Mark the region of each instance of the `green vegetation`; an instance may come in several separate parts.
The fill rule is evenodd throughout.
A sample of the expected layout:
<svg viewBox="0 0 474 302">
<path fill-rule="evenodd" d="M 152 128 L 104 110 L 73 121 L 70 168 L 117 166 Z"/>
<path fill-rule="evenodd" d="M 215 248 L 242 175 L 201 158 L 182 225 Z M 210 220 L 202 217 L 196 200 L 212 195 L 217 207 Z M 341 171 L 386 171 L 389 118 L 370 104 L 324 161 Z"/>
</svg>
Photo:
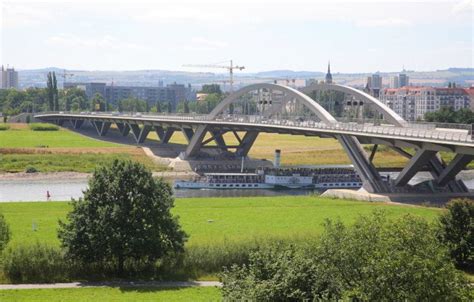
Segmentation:
<svg viewBox="0 0 474 302">
<path fill-rule="evenodd" d="M 455 261 L 458 267 L 469 270 L 474 270 L 474 201 L 467 199 L 454 199 L 448 203 L 446 212 L 441 215 L 439 220 L 440 226 L 439 238 L 448 248 L 452 257 Z"/>
<path fill-rule="evenodd" d="M 339 221 L 326 221 L 324 232 L 318 241 L 308 243 L 306 247 L 284 246 L 278 245 L 269 249 L 260 250 L 250 254 L 250 264 L 242 266 L 235 265 L 222 274 L 224 299 L 231 301 L 308 301 L 318 300 L 341 301 L 442 301 L 471 301 L 474 297 L 470 292 L 469 283 L 462 273 L 456 270 L 448 255 L 447 249 L 437 240 L 435 227 L 422 218 L 408 215 L 392 220 L 387 219 L 383 212 L 378 211 L 358 218 L 354 226 L 348 227 Z"/>
<path fill-rule="evenodd" d="M 33 168 L 40 172 L 59 172 L 63 171 L 86 172 L 91 172 L 99 165 L 110 163 L 117 159 L 128 160 L 132 159 L 141 162 L 154 171 L 164 170 L 165 168 L 156 165 L 147 157 L 143 154 L 139 155 L 125 153 L 125 149 L 123 153 L 113 153 L 109 154 L 99 153 L 83 153 L 71 154 L 59 153 L 17 154 L 0 154 L 0 172 L 24 172 L 29 168 Z"/>
<path fill-rule="evenodd" d="M 0 131 L 5 131 L 9 129 L 10 129 L 10 125 L 8 124 L 0 124 Z"/>
<path fill-rule="evenodd" d="M 86 264 L 96 263 L 100 265 L 109 264 L 116 267 L 116 271 L 120 276 L 124 271 L 125 262 L 139 263 L 145 267 L 150 267 L 158 260 L 170 254 L 175 254 L 183 252 L 186 236 L 179 224 L 177 218 L 172 216 L 170 211 L 174 203 L 172 187 L 161 179 L 155 180 L 150 171 L 137 162 L 116 160 L 109 165 L 104 165 L 96 169 L 88 184 L 88 188 L 84 192 L 84 198 L 72 202 L 73 210 L 68 213 L 66 222 L 60 221 L 58 235 L 67 258 Z"/>
<path fill-rule="evenodd" d="M 467 108 L 464 108 L 456 111 L 451 107 L 443 107 L 439 110 L 434 112 L 427 112 L 423 118 L 428 122 L 454 123 L 469 124 L 474 123 L 474 112 Z"/>
<path fill-rule="evenodd" d="M 57 302 L 68 301 L 83 302 L 96 301 L 107 302 L 138 301 L 148 302 L 157 301 L 163 301 L 184 302 L 193 301 L 197 302 L 201 301 L 205 302 L 220 301 L 222 300 L 219 288 L 209 287 L 179 288 L 169 289 L 146 288 L 107 287 L 105 288 L 90 288 L 68 289 L 47 289 L 25 290 L 4 290 L 0 291 L 0 301 L 16 301 L 20 302 L 27 301 L 40 301 Z"/>
<path fill-rule="evenodd" d="M 92 139 L 74 132 L 62 128 L 57 131 L 44 131 L 38 132 L 30 130 L 26 125 L 16 125 L 8 131 L 4 131 L 0 132 L 0 148 L 36 148 L 40 147 L 57 148 L 73 148 L 96 147 L 120 147 L 120 145 L 108 142 Z"/>
<path fill-rule="evenodd" d="M 386 210 L 389 217 L 398 217 L 410 213 L 434 221 L 443 210 L 431 208 L 392 205 L 370 202 L 363 202 L 331 199 L 314 196 L 281 196 L 277 197 L 216 198 L 192 198 L 176 199 L 172 212 L 180 217 L 180 222 L 185 232 L 190 236 L 187 246 L 201 245 L 236 242 L 248 242 L 264 238 L 289 238 L 320 235 L 323 230 L 322 224 L 326 218 L 331 219 L 341 218 L 344 223 L 352 224 L 360 214 L 367 214 L 378 207 Z M 65 220 L 66 214 L 73 208 L 68 202 L 14 202 L 12 203 L 0 203 L 0 209 L 9 224 L 12 233 L 11 244 L 15 244 L 39 241 L 55 245 L 60 245 L 56 235 L 59 219 Z M 37 230 L 32 230 L 32 222 L 37 226 Z"/>
<path fill-rule="evenodd" d="M 59 126 L 53 124 L 43 123 L 31 123 L 27 125 L 29 126 L 29 128 L 34 131 L 57 131 L 59 130 Z"/>
<path fill-rule="evenodd" d="M 7 245 L 10 240 L 10 231 L 9 226 L 5 219 L 5 218 L 1 212 L 0 213 L 0 256 L 2 252 Z"/>
</svg>

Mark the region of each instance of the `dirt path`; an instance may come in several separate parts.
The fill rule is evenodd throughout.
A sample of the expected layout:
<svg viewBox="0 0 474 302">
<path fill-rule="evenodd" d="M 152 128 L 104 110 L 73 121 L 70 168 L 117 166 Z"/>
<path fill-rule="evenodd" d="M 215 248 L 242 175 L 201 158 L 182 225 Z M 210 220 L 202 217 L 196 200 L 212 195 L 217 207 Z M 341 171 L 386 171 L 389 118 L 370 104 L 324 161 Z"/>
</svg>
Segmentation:
<svg viewBox="0 0 474 302">
<path fill-rule="evenodd" d="M 142 288 L 169 288 L 192 287 L 221 287 L 223 283 L 216 281 L 151 281 L 145 282 L 142 281 L 138 282 L 80 282 L 62 283 L 40 284 L 0 284 L 0 290 L 40 289 L 51 289 L 74 288 L 109 287 Z"/>
</svg>

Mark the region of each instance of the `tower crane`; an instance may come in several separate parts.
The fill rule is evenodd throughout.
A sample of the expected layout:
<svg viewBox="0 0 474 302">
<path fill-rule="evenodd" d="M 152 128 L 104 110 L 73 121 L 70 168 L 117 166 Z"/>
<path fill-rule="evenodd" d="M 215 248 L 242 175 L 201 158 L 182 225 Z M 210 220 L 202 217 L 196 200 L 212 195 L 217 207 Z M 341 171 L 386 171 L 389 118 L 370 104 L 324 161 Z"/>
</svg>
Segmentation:
<svg viewBox="0 0 474 302">
<path fill-rule="evenodd" d="M 183 65 L 183 67 L 187 67 L 208 68 L 223 68 L 228 70 L 229 71 L 229 75 L 230 91 L 232 94 L 233 90 L 233 82 L 234 84 L 233 76 L 234 70 L 242 70 L 246 68 L 244 66 L 240 66 L 234 65 L 232 60 L 230 60 L 230 64 L 228 65 L 218 65 L 222 63 L 212 64 L 187 64 Z"/>
<path fill-rule="evenodd" d="M 71 77 L 75 75 L 71 73 L 67 73 L 67 72 L 64 68 L 63 73 L 61 76 L 63 79 L 63 89 L 64 87 L 66 82 L 66 78 L 69 77 Z"/>
</svg>

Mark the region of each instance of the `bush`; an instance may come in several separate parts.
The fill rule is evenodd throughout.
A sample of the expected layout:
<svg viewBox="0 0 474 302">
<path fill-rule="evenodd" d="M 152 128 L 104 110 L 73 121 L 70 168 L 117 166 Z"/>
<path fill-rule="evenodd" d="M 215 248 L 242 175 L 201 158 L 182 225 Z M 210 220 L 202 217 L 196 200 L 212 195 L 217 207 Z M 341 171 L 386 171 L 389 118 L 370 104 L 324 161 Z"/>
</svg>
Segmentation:
<svg viewBox="0 0 474 302">
<path fill-rule="evenodd" d="M 254 252 L 250 258 L 250 264 L 246 266 L 235 266 L 222 274 L 224 299 L 235 300 L 283 301 L 318 300 L 393 301 L 459 301 L 472 299 L 468 283 L 462 273 L 458 272 L 447 255 L 447 250 L 437 241 L 435 228 L 422 219 L 407 215 L 401 219 L 391 221 L 386 218 L 383 212 L 376 212 L 371 215 L 360 217 L 352 227 L 346 227 L 340 222 L 328 221 L 325 225 L 325 232 L 314 246 L 303 251 L 299 251 L 289 248 Z"/>
<path fill-rule="evenodd" d="M 30 166 L 26 168 L 25 171 L 27 173 L 35 173 L 39 171 L 34 167 Z"/>
<path fill-rule="evenodd" d="M 7 245 L 10 239 L 10 232 L 9 227 L 3 215 L 3 214 L 0 213 L 0 255 L 4 249 Z"/>
<path fill-rule="evenodd" d="M 50 246 L 38 242 L 32 245 L 21 245 L 10 247 L 6 250 L 3 259 L 3 268 L 5 276 L 13 283 L 31 283 L 54 282 L 63 282 L 69 280 L 69 272 L 70 266 L 63 256 L 63 254 L 59 248 Z"/>
<path fill-rule="evenodd" d="M 0 124 L 0 131 L 4 131 L 10 129 L 10 125 L 6 124 Z"/>
<path fill-rule="evenodd" d="M 115 263 L 118 274 L 123 273 L 126 262 L 146 263 L 153 265 L 159 259 L 171 254 L 183 252 L 186 237 L 179 225 L 176 217 L 172 216 L 170 211 L 174 203 L 171 186 L 161 179 L 157 180 L 152 178 L 152 173 L 141 164 L 128 161 L 114 160 L 113 164 L 96 169 L 84 194 L 84 198 L 72 202 L 73 210 L 67 215 L 68 223 L 61 222 L 58 236 L 69 258 L 77 261 L 101 263 Z"/>
<path fill-rule="evenodd" d="M 55 131 L 59 130 L 59 127 L 55 125 L 51 124 L 43 123 L 30 123 L 29 126 L 30 129 L 34 131 Z"/>
<path fill-rule="evenodd" d="M 439 236 L 440 240 L 448 247 L 451 256 L 455 261 L 458 267 L 466 269 L 474 269 L 474 201 L 467 199 L 452 199 L 447 205 L 448 211 L 442 215 L 439 220 L 440 225 Z"/>
</svg>

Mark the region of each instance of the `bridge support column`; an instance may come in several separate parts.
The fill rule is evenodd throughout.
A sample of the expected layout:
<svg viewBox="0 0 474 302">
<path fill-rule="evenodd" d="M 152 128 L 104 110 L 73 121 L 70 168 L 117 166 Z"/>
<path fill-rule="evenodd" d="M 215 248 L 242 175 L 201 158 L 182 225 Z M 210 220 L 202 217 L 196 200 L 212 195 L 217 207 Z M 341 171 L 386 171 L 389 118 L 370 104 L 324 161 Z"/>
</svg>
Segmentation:
<svg viewBox="0 0 474 302">
<path fill-rule="evenodd" d="M 363 186 L 365 190 L 371 193 L 383 193 L 388 191 L 387 185 L 383 182 L 380 175 L 367 156 L 367 155 L 357 139 L 354 137 L 346 135 L 338 135 L 336 137 L 343 147 L 349 157 L 360 177 L 363 183 Z"/>
<path fill-rule="evenodd" d="M 58 119 L 54 122 L 58 125 L 61 126 L 64 124 L 64 120 L 62 119 Z"/>
<path fill-rule="evenodd" d="M 194 133 L 193 129 L 189 128 L 182 128 L 182 132 L 186 139 L 188 143 L 189 144 L 194 134 Z"/>
<path fill-rule="evenodd" d="M 238 148 L 237 147 L 236 154 L 239 156 L 247 156 L 250 150 L 258 136 L 259 132 L 255 131 L 248 131 L 244 136 L 241 141 Z"/>
<path fill-rule="evenodd" d="M 149 133 L 151 129 L 151 126 L 149 125 L 145 125 L 141 128 L 136 124 L 130 124 L 129 127 L 131 128 L 132 132 L 133 135 L 136 141 L 136 142 L 140 144 L 144 142 Z"/>
<path fill-rule="evenodd" d="M 160 143 L 164 144 L 168 143 L 173 134 L 174 134 L 175 130 L 174 128 L 170 128 L 164 129 L 163 127 L 159 126 L 155 126 L 155 132 L 156 132 L 159 139 L 160 139 Z"/>
<path fill-rule="evenodd" d="M 424 166 L 432 160 L 435 155 L 436 155 L 437 151 L 428 150 L 424 149 L 419 149 L 416 153 L 410 160 L 407 165 L 400 173 L 395 181 L 395 185 L 399 186 L 403 186 L 407 184 L 416 173 Z"/>
<path fill-rule="evenodd" d="M 80 128 L 84 122 L 84 120 L 77 120 L 71 119 L 70 122 L 74 129 L 80 129 Z"/>
<path fill-rule="evenodd" d="M 130 126 L 126 123 L 116 123 L 116 125 L 118 129 L 122 136 L 127 136 L 129 134 L 130 130 Z"/>
<path fill-rule="evenodd" d="M 186 158 L 189 158 L 194 156 L 198 153 L 202 146 L 203 142 L 203 140 L 207 132 L 207 126 L 201 125 L 196 130 L 190 141 L 185 153 Z"/>
<path fill-rule="evenodd" d="M 96 130 L 100 137 L 101 136 L 105 136 L 107 133 L 111 125 L 111 123 L 110 122 L 94 121 L 92 123 L 94 126 Z"/>
<path fill-rule="evenodd" d="M 445 186 L 449 181 L 454 180 L 456 175 L 471 162 L 474 158 L 474 156 L 470 155 L 462 154 L 457 154 L 455 157 L 449 164 L 441 173 L 437 179 L 438 184 L 441 186 Z"/>
</svg>

